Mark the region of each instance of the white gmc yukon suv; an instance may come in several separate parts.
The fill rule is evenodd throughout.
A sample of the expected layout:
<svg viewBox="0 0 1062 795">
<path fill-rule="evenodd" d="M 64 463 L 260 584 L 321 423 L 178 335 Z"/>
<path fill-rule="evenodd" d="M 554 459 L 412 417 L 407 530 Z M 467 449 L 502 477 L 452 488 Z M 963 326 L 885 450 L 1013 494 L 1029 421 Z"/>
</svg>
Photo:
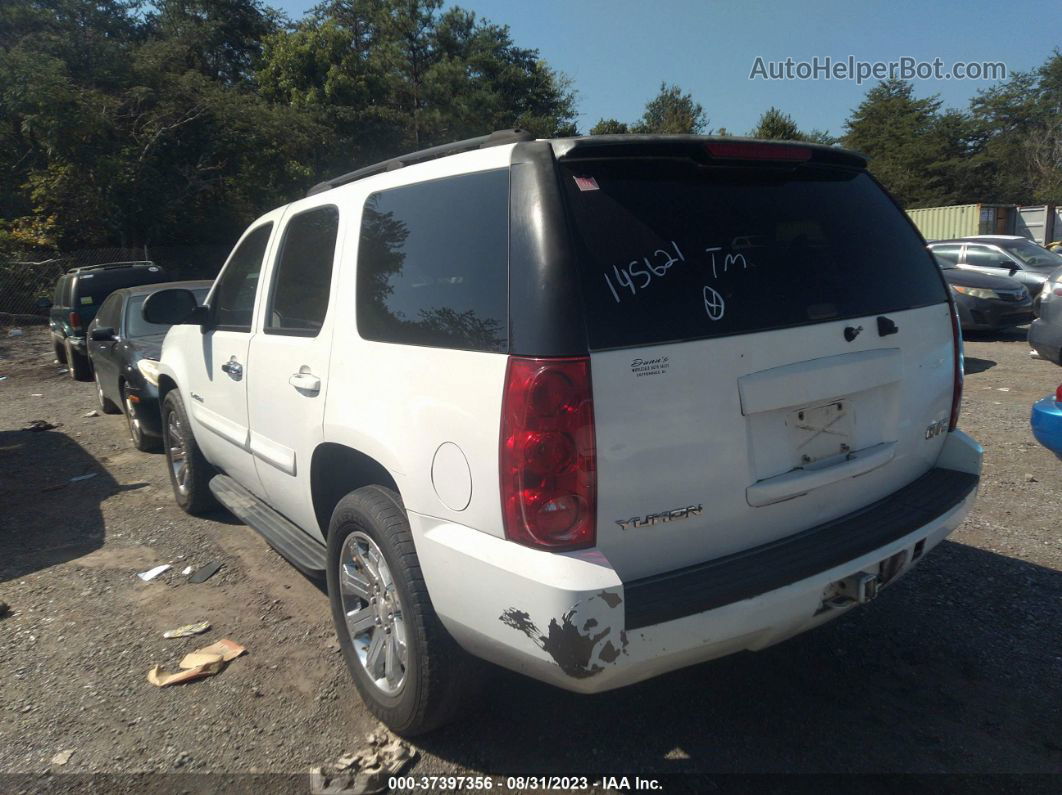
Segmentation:
<svg viewBox="0 0 1062 795">
<path fill-rule="evenodd" d="M 961 342 L 945 283 L 917 231 L 853 153 L 822 146 L 687 136 L 610 136 L 539 140 L 519 131 L 506 131 L 390 160 L 318 185 L 306 197 L 258 218 L 240 239 L 202 307 L 188 291 L 162 290 L 144 303 L 147 320 L 171 324 L 157 370 L 166 453 L 178 504 L 193 514 L 222 503 L 303 571 L 326 575 L 336 629 L 357 688 L 372 712 L 399 734 L 425 732 L 450 719 L 477 681 L 477 657 L 576 692 L 600 692 L 733 652 L 760 649 L 825 622 L 874 597 L 957 527 L 975 499 L 981 464 L 980 446 L 956 429 L 962 378 Z"/>
</svg>

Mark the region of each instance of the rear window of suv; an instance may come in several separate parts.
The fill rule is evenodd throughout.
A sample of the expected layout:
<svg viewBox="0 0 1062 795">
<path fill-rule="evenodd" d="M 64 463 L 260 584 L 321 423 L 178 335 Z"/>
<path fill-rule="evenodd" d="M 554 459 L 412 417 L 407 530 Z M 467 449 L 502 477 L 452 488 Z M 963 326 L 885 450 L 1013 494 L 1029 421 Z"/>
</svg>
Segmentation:
<svg viewBox="0 0 1062 795">
<path fill-rule="evenodd" d="M 923 243 L 899 209 L 865 172 L 826 167 L 723 167 L 668 160 L 607 160 L 565 163 L 561 170 L 579 256 L 590 348 L 603 349 L 754 332 L 889 312 L 946 302 L 944 284 Z"/>
<path fill-rule="evenodd" d="M 100 269 L 95 271 L 81 272 L 77 274 L 74 302 L 75 308 L 82 306 L 98 306 L 114 291 L 121 288 L 161 282 L 168 278 L 162 268 L 155 265 L 144 265 L 128 268 Z"/>
</svg>

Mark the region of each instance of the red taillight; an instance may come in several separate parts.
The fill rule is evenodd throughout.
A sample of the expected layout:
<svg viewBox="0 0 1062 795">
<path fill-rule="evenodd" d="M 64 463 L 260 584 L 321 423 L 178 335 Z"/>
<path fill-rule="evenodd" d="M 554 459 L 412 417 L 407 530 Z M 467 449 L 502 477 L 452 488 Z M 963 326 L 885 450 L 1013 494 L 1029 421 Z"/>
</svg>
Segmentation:
<svg viewBox="0 0 1062 795">
<path fill-rule="evenodd" d="M 953 338 L 953 354 L 954 362 L 953 393 L 949 423 L 949 431 L 954 431 L 957 427 L 960 412 L 963 388 L 964 372 L 962 337 L 957 311 L 951 291 L 948 289 L 948 298 Z"/>
<path fill-rule="evenodd" d="M 1062 403 L 1062 383 L 1056 390 L 1055 397 L 1056 402 Z"/>
<path fill-rule="evenodd" d="M 79 313 L 75 312 L 70 312 L 68 318 L 70 326 L 75 329 L 80 328 L 81 324 L 81 319 Z"/>
<path fill-rule="evenodd" d="M 593 546 L 596 540 L 596 454 L 589 357 L 542 359 L 509 357 L 503 396 L 500 455 L 501 499 L 506 538 L 530 546 L 554 550 L 565 550 Z"/>
<path fill-rule="evenodd" d="M 775 144 L 748 142 L 710 142 L 705 144 L 706 150 L 714 157 L 719 158 L 753 160 L 804 161 L 811 159 L 812 151 L 807 147 L 784 144 Z"/>
</svg>

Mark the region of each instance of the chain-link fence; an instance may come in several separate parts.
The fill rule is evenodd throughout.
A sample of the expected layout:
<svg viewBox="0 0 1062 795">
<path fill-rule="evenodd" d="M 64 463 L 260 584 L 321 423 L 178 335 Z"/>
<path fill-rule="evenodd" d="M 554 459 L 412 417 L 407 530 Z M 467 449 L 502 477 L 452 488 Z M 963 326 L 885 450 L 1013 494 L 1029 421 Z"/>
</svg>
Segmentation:
<svg viewBox="0 0 1062 795">
<path fill-rule="evenodd" d="M 229 246 L 207 245 L 140 248 L 105 248 L 84 250 L 61 254 L 34 261 L 0 259 L 0 323 L 43 323 L 47 321 L 48 309 L 39 305 L 42 300 L 52 298 L 57 280 L 64 273 L 73 268 L 123 261 L 150 260 L 164 268 L 170 280 L 215 278 L 229 251 Z"/>
</svg>

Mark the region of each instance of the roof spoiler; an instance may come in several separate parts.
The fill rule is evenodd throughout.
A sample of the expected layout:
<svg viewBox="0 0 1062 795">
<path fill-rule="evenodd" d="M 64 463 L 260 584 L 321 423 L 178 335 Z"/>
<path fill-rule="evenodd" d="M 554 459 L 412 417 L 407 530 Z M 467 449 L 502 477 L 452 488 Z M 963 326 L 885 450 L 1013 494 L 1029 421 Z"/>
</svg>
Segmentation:
<svg viewBox="0 0 1062 795">
<path fill-rule="evenodd" d="M 317 184 L 310 189 L 306 195 L 311 196 L 373 175 L 450 155 L 473 150 L 508 144 L 535 140 L 535 136 L 523 129 L 516 128 L 496 131 L 486 135 L 441 145 L 406 154 L 365 167 Z"/>
<path fill-rule="evenodd" d="M 836 147 L 797 141 L 769 140 L 729 136 L 655 135 L 623 134 L 556 139 L 550 140 L 556 159 L 582 159 L 636 157 L 695 157 L 709 162 L 752 161 L 798 162 L 804 160 L 863 169 L 867 164 L 867 158 L 856 152 Z"/>
</svg>

